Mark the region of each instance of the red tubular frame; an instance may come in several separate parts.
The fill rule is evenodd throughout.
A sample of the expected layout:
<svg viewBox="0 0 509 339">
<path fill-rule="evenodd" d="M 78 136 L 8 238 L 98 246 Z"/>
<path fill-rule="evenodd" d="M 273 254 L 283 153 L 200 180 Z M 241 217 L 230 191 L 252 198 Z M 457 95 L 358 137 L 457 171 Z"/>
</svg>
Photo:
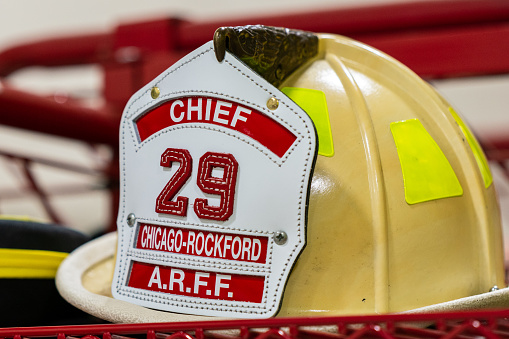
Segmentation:
<svg viewBox="0 0 509 339">
<path fill-rule="evenodd" d="M 502 0 L 451 0 L 436 2 L 429 1 L 351 8 L 344 8 L 266 17 L 256 17 L 198 23 L 180 21 L 176 19 L 160 20 L 120 26 L 117 32 L 58 38 L 14 47 L 0 53 L 0 76 L 6 76 L 18 69 L 29 66 L 60 66 L 103 62 L 114 57 L 114 51 L 123 46 L 143 46 L 146 51 L 166 50 L 180 50 L 189 51 L 211 39 L 213 33 L 218 27 L 229 25 L 261 24 L 307 30 L 311 31 L 342 34 L 364 41 L 371 41 L 383 49 L 386 37 L 402 38 L 401 43 L 410 51 L 419 44 L 407 40 L 406 33 L 416 31 L 428 34 L 435 30 L 444 30 L 447 34 L 447 29 L 452 28 L 461 34 L 457 28 L 506 23 L 509 18 L 509 2 Z M 132 36 L 117 34 L 127 27 Z M 470 47 L 474 47 L 484 41 L 472 41 Z M 392 55 L 389 44 L 387 52 Z M 146 40 L 147 32 L 151 38 Z M 412 57 L 408 56 L 410 63 Z"/>
<path fill-rule="evenodd" d="M 68 138 L 74 139 L 91 143 L 104 143 L 115 147 L 118 143 L 118 128 L 121 117 L 117 114 L 110 113 L 106 110 L 95 110 L 76 104 L 60 104 L 50 99 L 13 89 L 4 86 L 0 93 L 0 124 L 6 125 Z"/>
<path fill-rule="evenodd" d="M 395 57 L 423 77 L 448 77 L 469 74 L 508 72 L 509 62 L 505 56 L 508 48 L 506 42 L 509 34 L 509 2 L 497 0 L 475 1 L 456 1 L 418 2 L 338 9 L 291 15 L 226 21 L 218 23 L 182 23 L 178 32 L 178 45 L 184 48 L 191 49 L 211 39 L 213 31 L 220 25 L 241 25 L 257 23 L 268 25 L 288 27 L 318 32 L 342 34 L 367 43 Z M 484 65 L 492 62 L 496 64 L 488 66 Z M 480 34 L 483 38 L 477 39 Z"/>
<path fill-rule="evenodd" d="M 97 63 L 102 59 L 103 55 L 111 44 L 112 34 L 92 34 L 90 35 L 76 36 L 69 38 L 56 38 L 13 47 L 0 53 L 0 77 L 4 77 L 22 68 L 29 66 L 59 66 L 85 64 Z"/>
<path fill-rule="evenodd" d="M 121 336 L 127 339 L 131 336 L 142 336 L 148 339 L 164 338 L 171 339 L 183 338 L 190 339 L 221 338 L 225 339 L 276 338 L 286 339 L 303 338 L 341 339 L 370 338 L 400 339 L 423 338 L 473 338 L 480 336 L 488 338 L 509 338 L 509 310 L 495 310 L 495 311 L 422 314 L 398 314 L 355 316 L 328 317 L 277 318 L 254 320 L 234 320 L 166 323 L 122 324 L 34 327 L 18 328 L 0 328 L 0 338 L 11 338 L 15 339 L 44 337 L 62 339 L 83 335 L 83 339 L 94 339 L 100 337 L 110 339 L 114 336 Z M 333 327 L 329 333 L 322 330 L 325 326 Z M 422 325 L 430 325 L 434 328 L 426 328 Z"/>
</svg>

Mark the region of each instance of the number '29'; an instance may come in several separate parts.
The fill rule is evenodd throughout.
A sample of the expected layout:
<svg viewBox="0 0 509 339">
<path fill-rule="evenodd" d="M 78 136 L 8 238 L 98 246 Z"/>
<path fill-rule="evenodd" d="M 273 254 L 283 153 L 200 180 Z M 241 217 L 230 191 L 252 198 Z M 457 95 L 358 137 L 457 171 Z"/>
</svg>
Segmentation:
<svg viewBox="0 0 509 339">
<path fill-rule="evenodd" d="M 220 201 L 219 206 L 212 206 L 208 204 L 208 200 L 204 198 L 196 198 L 194 201 L 194 211 L 199 218 L 221 221 L 225 221 L 232 215 L 235 195 L 235 190 L 238 168 L 238 163 L 232 154 L 227 153 L 207 152 L 200 158 L 198 168 L 197 179 L 196 183 L 202 192 L 220 196 Z M 189 198 L 181 196 L 175 197 L 192 175 L 192 164 L 193 160 L 188 150 L 172 148 L 167 148 L 161 156 L 160 166 L 170 168 L 173 162 L 178 162 L 180 166 L 159 194 L 156 200 L 155 211 L 159 213 L 181 216 L 187 216 Z M 223 173 L 222 177 L 212 176 L 213 168 L 223 168 Z"/>
</svg>

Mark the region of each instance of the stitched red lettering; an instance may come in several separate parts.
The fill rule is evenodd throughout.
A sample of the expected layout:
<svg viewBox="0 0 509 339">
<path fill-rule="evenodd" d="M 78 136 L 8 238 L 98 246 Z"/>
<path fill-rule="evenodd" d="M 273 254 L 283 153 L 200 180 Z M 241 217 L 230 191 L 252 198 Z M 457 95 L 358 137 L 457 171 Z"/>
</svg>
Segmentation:
<svg viewBox="0 0 509 339">
<path fill-rule="evenodd" d="M 238 164 L 235 158 L 232 154 L 225 153 L 207 152 L 200 158 L 200 162 L 198 167 L 197 184 L 200 189 L 205 193 L 219 195 L 220 199 L 219 206 L 208 205 L 208 199 L 200 198 L 195 199 L 194 210 L 197 216 L 204 219 L 223 221 L 228 220 L 232 214 L 234 201 L 236 180 L 238 169 Z M 161 157 L 160 166 L 170 168 L 173 162 L 179 162 L 180 166 L 170 180 L 159 194 L 156 200 L 155 210 L 159 213 L 181 216 L 187 216 L 188 198 L 183 196 L 179 196 L 173 201 L 175 197 L 189 179 L 192 173 L 192 158 L 188 150 L 171 148 L 167 148 Z M 214 176 L 214 170 L 222 170 L 222 177 Z"/>
<path fill-rule="evenodd" d="M 231 249 L 231 245 L 228 243 L 232 240 L 232 236 L 227 235 L 225 236 L 224 247 L 224 253 L 226 253 Z"/>
<path fill-rule="evenodd" d="M 231 248 L 232 255 L 233 259 L 238 259 L 242 248 L 241 241 L 240 237 L 236 236 L 237 237 L 234 237 Z M 238 251 L 235 251 L 235 245 L 237 242 Z"/>
<path fill-rule="evenodd" d="M 199 173 L 197 179 L 197 184 L 200 189 L 206 193 L 219 195 L 221 197 L 219 206 L 210 206 L 207 199 L 197 198 L 194 204 L 194 210 L 197 216 L 201 218 L 223 221 L 228 220 L 233 213 L 233 209 L 236 181 L 238 169 L 238 164 L 233 155 L 225 153 L 219 153 L 207 152 L 200 158 L 199 169 Z M 213 177 L 213 168 L 219 168 L 223 169 L 223 173 L 222 177 Z"/>
<path fill-rule="evenodd" d="M 155 266 L 148 284 L 149 289 L 151 286 L 152 288 L 152 284 L 156 283 L 158 288 L 161 289 L 162 287 L 159 268 L 158 266 Z"/>
<path fill-rule="evenodd" d="M 182 241 L 183 237 L 183 234 L 181 230 L 178 230 L 175 235 L 175 246 L 174 244 L 175 250 L 176 252 L 180 252 L 183 245 L 184 245 Z"/>
<path fill-rule="evenodd" d="M 155 249 L 158 250 L 159 250 L 160 246 L 160 242 L 158 234 L 159 236 L 161 233 L 161 229 L 156 229 L 155 234 Z"/>
<path fill-rule="evenodd" d="M 196 238 L 196 255 L 200 256 L 203 252 L 205 244 L 205 237 L 203 233 L 201 232 L 199 232 Z"/>
<path fill-rule="evenodd" d="M 184 103 L 180 100 L 175 100 L 171 105 L 170 109 L 170 113 L 171 119 L 175 122 L 179 122 L 183 120 L 184 116 L 184 110 L 182 110 L 179 112 L 177 113 L 181 114 L 177 117 L 175 114 L 175 106 L 177 106 L 184 107 Z"/>
<path fill-rule="evenodd" d="M 261 250 L 261 245 L 260 240 L 257 239 L 253 239 L 252 247 L 251 260 L 254 261 L 258 260 L 259 256 L 260 258 Z"/>
<path fill-rule="evenodd" d="M 148 231 L 147 233 L 148 226 L 144 226 L 142 229 L 141 236 L 141 246 L 143 247 L 147 247 L 148 243 L 147 239 Z"/>
<path fill-rule="evenodd" d="M 223 107 L 230 108 L 232 107 L 232 103 L 219 100 L 218 100 L 216 104 L 216 108 L 214 114 L 213 121 L 221 124 L 228 125 L 229 121 L 220 117 L 221 116 L 229 117 L 228 116 L 230 111 L 223 109 Z"/>
<path fill-rule="evenodd" d="M 195 248 L 195 232 L 191 231 L 190 230 L 188 234 L 187 247 L 187 253 L 190 254 L 194 254 Z"/>
<path fill-rule="evenodd" d="M 241 235 L 232 233 L 223 233 L 201 230 L 194 230 L 186 228 L 178 228 L 174 227 L 141 223 L 137 235 L 135 248 L 143 250 L 165 252 L 195 256 L 261 263 L 266 263 L 267 252 L 268 248 L 268 236 Z"/>
<path fill-rule="evenodd" d="M 197 271 L 193 269 L 179 268 L 133 261 L 130 270 L 128 282 L 129 287 L 168 294 L 219 300 L 225 300 L 258 303 L 262 302 L 264 294 L 265 276 L 261 275 L 220 273 L 218 272 Z"/>
<path fill-rule="evenodd" d="M 214 252 L 214 256 L 217 257 L 223 257 L 223 255 L 221 249 L 221 243 L 224 237 L 224 235 L 220 235 L 220 237 L 218 238 L 219 235 L 217 234 L 215 235 Z"/>
<path fill-rule="evenodd" d="M 229 289 L 229 284 L 227 283 L 223 283 L 223 280 L 231 280 L 231 275 L 217 274 L 216 275 L 215 291 L 214 295 L 219 297 L 221 288 Z"/>
<path fill-rule="evenodd" d="M 167 251 L 167 233 L 166 229 L 163 229 L 162 238 L 160 244 L 161 250 Z"/>
<path fill-rule="evenodd" d="M 208 233 L 206 239 L 205 250 L 206 256 L 211 256 L 213 251 L 213 245 L 209 247 L 208 244 L 209 244 L 209 240 L 213 241 L 214 239 L 214 237 L 212 233 Z"/>
<path fill-rule="evenodd" d="M 207 99 L 206 105 L 205 116 L 205 120 L 209 121 L 210 120 L 210 116 L 212 104 L 212 99 Z"/>
<path fill-rule="evenodd" d="M 195 275 L 194 291 L 192 292 L 195 294 L 199 294 L 199 287 L 202 286 L 207 286 L 207 281 L 203 281 L 199 278 L 207 278 L 211 275 L 209 273 L 201 272 L 196 272 Z"/>
<path fill-rule="evenodd" d="M 179 287 L 179 291 L 182 292 L 184 291 L 183 281 L 184 279 L 184 273 L 182 270 L 173 268 L 171 270 L 170 277 L 169 290 L 173 290 L 174 289 L 173 287 L 175 283 L 177 283 Z M 178 278 L 175 276 L 179 276 Z M 158 268 L 158 266 L 155 267 Z"/>
<path fill-rule="evenodd" d="M 170 229 L 168 236 L 168 243 L 169 241 L 168 247 L 168 251 L 173 251 L 174 249 L 174 233 L 175 233 L 174 229 Z"/>
<path fill-rule="evenodd" d="M 194 99 L 190 97 L 189 99 L 188 97 L 187 116 L 187 120 L 192 120 L 192 112 L 196 112 L 196 120 L 201 121 L 202 119 L 202 99 L 200 98 Z M 193 101 L 197 100 L 195 101 L 197 101 L 195 106 L 193 106 Z"/>
<path fill-rule="evenodd" d="M 253 107 L 246 106 L 240 103 L 217 98 L 197 96 L 186 96 L 164 102 L 145 114 L 139 117 L 135 122 L 140 142 L 144 141 L 151 136 L 169 127 L 197 123 L 202 125 L 217 126 L 233 130 L 251 139 L 255 140 L 280 158 L 284 156 L 295 142 L 298 137 L 280 121 L 272 119 L 271 116 L 257 110 Z"/>
<path fill-rule="evenodd" d="M 152 238 L 153 240 L 152 232 L 153 228 L 149 226 L 147 231 L 147 235 L 146 240 L 150 247 L 153 247 L 153 243 Z"/>
<path fill-rule="evenodd" d="M 187 181 L 191 175 L 192 167 L 192 159 L 189 151 L 182 149 L 167 148 L 161 156 L 160 166 L 168 168 L 171 167 L 172 162 L 179 162 L 180 164 L 178 169 L 157 197 L 155 209 L 156 212 L 181 216 L 186 216 L 187 214 L 188 198 L 179 196 L 175 201 L 171 201 Z"/>
<path fill-rule="evenodd" d="M 241 113 L 245 113 L 247 115 L 251 114 L 251 110 L 245 108 L 241 106 L 237 106 L 236 110 L 232 119 L 231 124 L 232 127 L 236 127 L 236 124 L 238 120 L 245 122 L 247 122 L 247 116 L 242 116 Z"/>
<path fill-rule="evenodd" d="M 247 238 L 244 238 L 243 241 L 243 246 L 241 259 L 244 260 L 250 260 L 250 259 L 251 239 Z M 246 253 L 246 257 L 245 255 Z"/>
</svg>

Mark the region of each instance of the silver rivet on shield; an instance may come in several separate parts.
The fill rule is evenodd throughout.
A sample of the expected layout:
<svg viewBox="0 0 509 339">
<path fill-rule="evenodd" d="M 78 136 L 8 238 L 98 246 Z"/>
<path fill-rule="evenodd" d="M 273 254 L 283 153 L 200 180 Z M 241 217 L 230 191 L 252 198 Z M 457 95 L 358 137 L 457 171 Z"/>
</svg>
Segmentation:
<svg viewBox="0 0 509 339">
<path fill-rule="evenodd" d="M 279 105 L 279 101 L 275 97 L 271 97 L 267 102 L 267 107 L 271 110 L 275 110 L 277 109 Z"/>
<path fill-rule="evenodd" d="M 277 231 L 273 234 L 273 238 L 276 244 L 279 245 L 283 245 L 287 242 L 288 238 L 288 235 L 283 231 Z"/>
<path fill-rule="evenodd" d="M 160 93 L 160 89 L 158 87 L 154 86 L 151 90 L 151 96 L 153 99 L 157 99 L 159 97 Z"/>
<path fill-rule="evenodd" d="M 127 222 L 128 226 L 132 227 L 132 225 L 133 227 L 136 221 L 136 217 L 134 213 L 130 213 L 127 217 Z"/>
</svg>

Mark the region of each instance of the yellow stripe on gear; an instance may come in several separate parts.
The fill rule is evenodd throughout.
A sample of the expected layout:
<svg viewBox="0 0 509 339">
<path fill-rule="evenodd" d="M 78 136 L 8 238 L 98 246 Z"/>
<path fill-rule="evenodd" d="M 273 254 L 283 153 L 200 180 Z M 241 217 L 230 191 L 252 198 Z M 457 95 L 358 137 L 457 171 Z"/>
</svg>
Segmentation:
<svg viewBox="0 0 509 339">
<path fill-rule="evenodd" d="M 449 162 L 438 145 L 418 119 L 413 119 L 409 120 L 401 121 L 391 123 L 390 128 L 395 141 L 403 175 L 405 194 L 405 198 L 408 204 L 412 204 L 444 198 L 459 196 L 463 195 L 463 190 L 456 175 Z"/>
<path fill-rule="evenodd" d="M 54 278 L 57 270 L 61 262 L 67 257 L 68 253 L 40 250 L 10 249 L 2 248 L 0 251 L 0 278 L 12 278 L 16 279 L 31 278 Z"/>
<path fill-rule="evenodd" d="M 488 164 L 488 162 L 482 149 L 477 140 L 471 131 L 468 127 L 462 120 L 452 107 L 449 107 L 449 110 L 455 120 L 458 124 L 461 130 L 465 136 L 468 143 L 473 153 L 478 166 L 482 176 L 484 183 L 486 189 L 492 184 L 493 180 Z"/>
<path fill-rule="evenodd" d="M 332 135 L 326 99 L 325 95 L 323 91 L 305 88 L 289 87 L 285 87 L 280 90 L 304 110 L 311 118 L 316 128 L 318 139 L 318 154 L 324 156 L 331 157 L 334 155 L 334 151 Z"/>
<path fill-rule="evenodd" d="M 44 222 L 40 220 L 38 220 L 29 216 L 21 215 L 4 215 L 0 214 L 0 220 L 22 221 L 31 222 Z"/>
</svg>

